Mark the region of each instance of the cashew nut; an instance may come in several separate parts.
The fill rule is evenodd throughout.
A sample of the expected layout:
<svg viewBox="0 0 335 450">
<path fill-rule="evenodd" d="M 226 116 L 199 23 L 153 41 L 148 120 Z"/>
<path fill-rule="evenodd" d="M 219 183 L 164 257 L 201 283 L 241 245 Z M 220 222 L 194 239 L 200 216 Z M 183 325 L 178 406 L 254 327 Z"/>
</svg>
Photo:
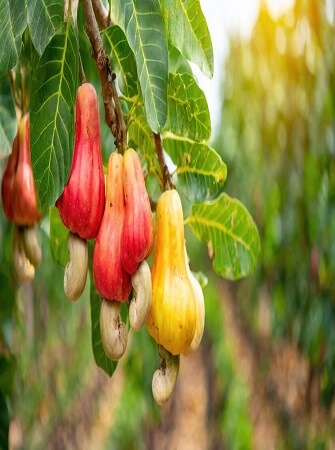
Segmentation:
<svg viewBox="0 0 335 450">
<path fill-rule="evenodd" d="M 70 256 L 70 259 L 66 266 L 64 276 L 64 290 L 67 297 L 70 301 L 76 301 L 81 295 L 84 289 L 86 282 L 88 267 L 88 253 L 87 242 L 78 235 L 70 232 L 68 239 L 68 248 Z"/>
<path fill-rule="evenodd" d="M 199 346 L 201 342 L 203 336 L 205 321 L 205 305 L 203 292 L 201 286 L 199 282 L 192 272 L 190 270 L 189 278 L 191 282 L 195 294 L 196 304 L 196 319 L 195 332 L 190 346 L 186 354 L 195 351 Z"/>
<path fill-rule="evenodd" d="M 135 292 L 134 296 L 130 303 L 129 310 L 129 319 L 131 328 L 135 331 L 139 331 L 145 323 L 150 308 L 152 293 L 152 289 L 151 274 L 149 266 L 146 260 L 144 259 L 138 268 L 131 278 L 132 285 Z"/>
<path fill-rule="evenodd" d="M 195 276 L 190 269 L 188 262 L 188 258 L 185 245 L 186 270 L 190 281 L 192 285 L 195 296 L 196 304 L 196 319 L 195 330 L 193 338 L 190 346 L 188 350 L 183 354 L 187 355 L 196 350 L 199 346 L 201 342 L 204 330 L 205 320 L 205 305 L 203 291 L 201 286 L 198 280 Z"/>
<path fill-rule="evenodd" d="M 162 405 L 167 402 L 171 395 L 173 391 L 176 381 L 179 369 L 180 358 L 179 355 L 175 356 L 166 350 L 163 346 L 159 345 L 158 350 L 159 354 L 162 359 L 159 369 L 156 370 L 153 376 L 152 385 L 152 390 L 154 398 L 158 405 Z"/>
<path fill-rule="evenodd" d="M 31 281 L 34 277 L 35 273 L 35 269 L 27 257 L 25 253 L 23 241 L 23 237 L 22 230 L 16 226 L 14 230 L 13 241 L 13 261 L 16 272 L 20 281 L 25 282 Z"/>
<path fill-rule="evenodd" d="M 122 321 L 120 315 L 121 303 L 118 301 L 112 300 L 114 301 L 103 299 L 100 312 L 100 328 L 102 344 L 105 352 L 111 360 L 119 360 L 126 350 L 128 337 L 128 333 L 125 325 Z"/>
<path fill-rule="evenodd" d="M 24 227 L 23 232 L 23 239 L 24 249 L 27 257 L 36 268 L 40 263 L 42 258 L 42 251 L 38 241 L 38 226 L 34 225 L 30 226 Z"/>
</svg>

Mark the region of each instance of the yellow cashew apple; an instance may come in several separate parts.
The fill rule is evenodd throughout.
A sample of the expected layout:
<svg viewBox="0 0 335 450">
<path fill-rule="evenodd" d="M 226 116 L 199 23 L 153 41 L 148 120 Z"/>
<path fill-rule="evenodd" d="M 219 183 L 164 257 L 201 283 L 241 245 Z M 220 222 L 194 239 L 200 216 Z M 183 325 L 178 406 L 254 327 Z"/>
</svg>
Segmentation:
<svg viewBox="0 0 335 450">
<path fill-rule="evenodd" d="M 162 193 L 157 203 L 156 216 L 156 228 L 154 256 L 152 268 L 152 301 L 146 323 L 149 334 L 160 344 L 172 354 L 176 355 L 187 352 L 192 342 L 195 331 L 196 317 L 196 301 L 194 291 L 187 272 L 187 261 L 184 248 L 184 233 L 183 212 L 180 197 L 176 190 L 170 190 Z"/>
</svg>

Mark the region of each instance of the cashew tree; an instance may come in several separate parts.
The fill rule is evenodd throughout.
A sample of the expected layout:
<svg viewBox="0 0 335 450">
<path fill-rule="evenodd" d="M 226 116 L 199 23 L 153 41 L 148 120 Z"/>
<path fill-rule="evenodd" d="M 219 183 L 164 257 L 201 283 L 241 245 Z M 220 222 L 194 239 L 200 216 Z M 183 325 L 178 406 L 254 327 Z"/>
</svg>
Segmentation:
<svg viewBox="0 0 335 450">
<path fill-rule="evenodd" d="M 82 130 L 92 139 L 89 128 L 99 129 L 101 136 L 101 158 L 106 180 L 106 199 L 116 199 L 116 185 L 123 176 L 113 171 L 114 185 L 108 185 L 110 156 L 117 153 L 123 160 L 128 149 L 133 148 L 140 162 L 139 173 L 143 174 L 150 210 L 150 219 L 155 223 L 156 208 L 164 191 L 176 191 L 181 200 L 181 221 L 176 232 L 180 238 L 179 258 L 180 278 L 184 279 L 193 295 L 187 252 L 184 242 L 184 227 L 189 229 L 206 247 L 215 272 L 224 279 L 237 280 L 250 274 L 256 265 L 260 244 L 256 225 L 244 205 L 224 191 L 227 169 L 225 162 L 210 144 L 211 121 L 206 98 L 198 83 L 190 62 L 196 65 L 206 77 L 212 77 L 214 65 L 211 37 L 199 0 L 81 0 L 2 0 L 0 6 L 0 41 L 3 47 L 0 56 L 0 154 L 2 173 L 6 173 L 10 158 L 16 148 L 21 152 L 21 141 L 28 140 L 34 188 L 31 195 L 36 199 L 35 219 L 28 223 L 6 213 L 6 203 L 15 206 L 28 188 L 22 187 L 14 197 L 14 187 L 6 188 L 2 182 L 4 214 L 1 219 L 1 242 L 12 240 L 16 246 L 0 245 L 0 258 L 1 296 L 0 331 L 0 399 L 1 445 L 7 445 L 15 358 L 11 341 L 17 288 L 23 283 L 33 283 L 33 276 L 20 277 L 18 267 L 25 273 L 27 252 L 23 237 L 30 233 L 34 237 L 25 239 L 36 243 L 37 235 L 43 233 L 49 241 L 55 265 L 66 266 L 69 258 L 68 245 L 70 229 L 60 215 L 60 198 L 69 182 L 76 158 L 78 110 L 75 105 L 78 89 L 89 82 L 96 91 L 100 120 L 93 114 L 91 102 L 81 107 L 86 118 Z M 72 266 L 69 283 L 78 275 L 80 265 L 87 259 L 90 294 L 92 346 L 95 361 L 109 376 L 113 375 L 117 362 L 109 357 L 103 341 L 113 320 L 117 330 L 124 323 L 125 333 L 129 332 L 128 310 L 137 294 L 146 305 L 149 290 L 140 286 L 143 281 L 134 280 L 114 312 L 105 302 L 116 298 L 103 298 L 96 282 L 99 276 L 94 273 L 95 237 L 89 236 L 86 243 L 88 253 L 70 249 Z M 179 364 L 179 352 L 167 351 L 158 337 L 159 352 L 163 361 L 159 375 L 157 395 L 161 404 L 171 392 Z M 97 195 L 91 191 L 91 183 L 98 170 L 94 168 L 77 183 L 82 194 L 97 204 Z M 170 349 L 189 349 L 196 327 L 193 322 L 185 346 L 171 345 Z M 117 250 L 99 266 L 114 270 Z M 12 157 L 15 180 L 21 180 L 19 158 Z M 164 251 L 166 265 L 174 266 L 173 248 Z M 29 114 L 30 128 L 20 135 L 20 123 Z M 133 204 L 140 204 L 139 193 L 144 190 L 136 184 Z M 172 376 L 163 387 L 166 363 Z M 161 228 L 173 226 L 173 211 Z M 157 235 L 155 240 L 165 247 L 172 244 Z M 150 271 L 142 268 L 146 282 L 150 284 Z M 141 229 L 143 219 L 140 214 L 134 228 Z M 194 276 L 202 291 L 205 279 Z M 192 307 L 196 318 L 196 306 L 185 307 L 188 319 Z M 153 298 L 160 297 L 155 284 L 153 278 Z M 174 311 L 168 310 L 168 319 L 174 324 Z M 150 326 L 156 326 L 161 318 L 155 316 Z M 105 209 L 114 203 L 106 200 Z M 102 309 L 110 312 L 101 318 Z M 111 231 L 111 239 L 119 233 Z M 13 185 L 14 174 L 8 184 Z"/>
</svg>

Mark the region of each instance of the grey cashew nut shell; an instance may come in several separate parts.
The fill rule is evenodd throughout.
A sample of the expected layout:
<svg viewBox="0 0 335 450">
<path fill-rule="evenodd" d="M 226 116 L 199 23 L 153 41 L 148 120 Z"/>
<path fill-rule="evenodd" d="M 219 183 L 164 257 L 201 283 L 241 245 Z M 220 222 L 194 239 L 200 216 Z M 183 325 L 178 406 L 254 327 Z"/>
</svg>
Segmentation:
<svg viewBox="0 0 335 450">
<path fill-rule="evenodd" d="M 81 295 L 85 287 L 87 277 L 88 265 L 88 249 L 86 240 L 81 238 L 79 235 L 70 232 L 68 239 L 68 248 L 70 256 L 70 259 L 66 266 L 64 276 L 64 291 L 67 297 L 71 301 L 76 301 Z"/>
<path fill-rule="evenodd" d="M 13 238 L 13 261 L 16 272 L 18 277 L 21 282 L 28 282 L 34 279 L 35 272 L 35 268 L 26 255 L 24 247 L 23 238 L 23 232 L 19 227 L 15 226 Z"/>
<path fill-rule="evenodd" d="M 25 253 L 30 262 L 36 267 L 41 263 L 42 257 L 42 251 L 40 245 L 38 241 L 38 228 L 37 224 L 32 226 L 28 226 L 24 227 L 23 232 L 23 241 Z"/>
<path fill-rule="evenodd" d="M 156 370 L 153 376 L 152 385 L 152 389 L 153 395 L 155 400 L 158 405 L 162 405 L 167 402 L 171 395 L 173 391 L 177 378 L 179 370 L 180 358 L 179 354 L 175 356 L 168 352 L 161 344 L 158 347 L 159 354 L 162 359 L 159 369 Z"/>
<path fill-rule="evenodd" d="M 125 352 L 127 346 L 128 334 L 125 324 L 122 322 L 120 314 L 121 304 L 119 301 L 102 299 L 102 302 L 100 312 L 100 329 L 102 344 L 105 352 L 111 360 L 119 360 Z"/>
<path fill-rule="evenodd" d="M 129 307 L 129 320 L 131 328 L 135 331 L 139 331 L 141 329 L 145 322 L 150 309 L 152 293 L 152 287 L 151 274 L 149 266 L 146 260 L 144 259 L 134 274 L 132 275 L 131 280 L 134 291 L 134 296 L 131 301 Z"/>
</svg>

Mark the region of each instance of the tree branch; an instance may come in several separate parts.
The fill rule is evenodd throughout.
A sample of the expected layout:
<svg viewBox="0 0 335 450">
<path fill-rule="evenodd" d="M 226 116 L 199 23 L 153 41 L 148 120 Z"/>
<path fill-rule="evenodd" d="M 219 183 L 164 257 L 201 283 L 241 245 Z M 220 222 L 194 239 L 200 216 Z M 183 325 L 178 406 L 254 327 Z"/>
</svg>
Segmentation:
<svg viewBox="0 0 335 450">
<path fill-rule="evenodd" d="M 156 150 L 157 155 L 163 178 L 163 186 L 164 190 L 174 189 L 175 187 L 174 182 L 173 184 L 172 179 L 165 161 L 163 147 L 162 143 L 161 136 L 160 134 L 153 133 L 155 142 Z"/>
<path fill-rule="evenodd" d="M 104 29 L 110 27 L 108 26 L 112 25 L 110 16 L 108 11 L 103 4 L 101 0 L 92 0 L 93 7 L 94 13 L 100 27 Z"/>
<path fill-rule="evenodd" d="M 109 58 L 104 49 L 97 22 L 95 16 L 92 4 L 92 0 L 83 0 L 84 11 L 86 24 L 86 31 L 91 43 L 93 51 L 93 55 L 100 79 L 105 112 L 105 119 L 115 138 L 115 146 L 122 152 L 126 149 L 127 143 L 126 127 L 123 116 L 121 105 L 114 82 L 115 78 L 115 73 L 112 71 Z"/>
</svg>

